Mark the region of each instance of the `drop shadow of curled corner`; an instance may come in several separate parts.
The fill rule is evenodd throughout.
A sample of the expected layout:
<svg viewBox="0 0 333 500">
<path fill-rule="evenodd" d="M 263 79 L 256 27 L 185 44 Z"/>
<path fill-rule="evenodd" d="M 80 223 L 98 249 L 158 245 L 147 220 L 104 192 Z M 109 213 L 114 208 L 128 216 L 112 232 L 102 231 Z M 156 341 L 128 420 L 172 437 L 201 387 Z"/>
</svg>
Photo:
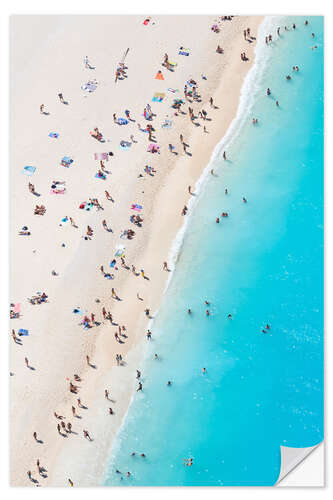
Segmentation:
<svg viewBox="0 0 333 500">
<path fill-rule="evenodd" d="M 299 448 L 280 446 L 281 457 L 280 472 L 279 476 L 275 484 L 275 487 L 291 472 L 311 454 L 319 445 L 323 443 L 323 441 L 310 447 Z"/>
</svg>

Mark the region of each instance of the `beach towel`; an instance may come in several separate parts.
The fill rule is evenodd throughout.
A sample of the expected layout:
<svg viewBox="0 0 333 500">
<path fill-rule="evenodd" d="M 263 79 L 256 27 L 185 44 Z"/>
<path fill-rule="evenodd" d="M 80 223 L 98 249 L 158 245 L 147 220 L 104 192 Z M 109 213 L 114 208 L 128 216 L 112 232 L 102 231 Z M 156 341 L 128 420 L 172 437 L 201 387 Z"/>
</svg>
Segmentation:
<svg viewBox="0 0 333 500">
<path fill-rule="evenodd" d="M 143 207 L 140 205 L 136 204 L 132 204 L 131 207 L 132 210 L 141 211 Z"/>
<path fill-rule="evenodd" d="M 197 85 L 196 82 L 192 81 L 194 80 L 189 80 L 185 82 L 187 83 L 186 84 L 191 87 L 193 87 Z"/>
<path fill-rule="evenodd" d="M 61 165 L 67 168 L 69 168 L 69 167 L 73 162 L 73 161 L 70 157 L 64 156 L 61 161 Z"/>
<path fill-rule="evenodd" d="M 123 257 L 124 255 L 125 246 L 123 245 L 117 245 L 115 255 L 117 257 Z"/>
<path fill-rule="evenodd" d="M 153 97 L 152 100 L 152 101 L 157 102 L 162 102 L 165 96 L 165 93 L 158 93 L 156 92 Z"/>
<path fill-rule="evenodd" d="M 103 175 L 99 175 L 97 172 L 94 177 L 100 179 L 104 180 L 106 179 L 106 175 L 102 174 Z"/>
<path fill-rule="evenodd" d="M 167 118 L 163 124 L 162 123 L 162 128 L 171 128 L 172 126 L 172 122 L 171 120 L 167 120 Z"/>
<path fill-rule="evenodd" d="M 178 66 L 177 65 L 177 63 L 169 61 L 168 62 L 169 66 L 174 67 Z"/>
<path fill-rule="evenodd" d="M 150 20 L 150 18 L 146 18 L 143 23 L 143 25 L 147 26 L 149 24 Z"/>
<path fill-rule="evenodd" d="M 25 166 L 23 170 L 20 172 L 23 173 L 25 175 L 33 175 L 36 169 L 36 167 L 30 166 Z"/>
<path fill-rule="evenodd" d="M 118 118 L 117 121 L 118 124 L 121 125 L 125 125 L 129 123 L 127 119 L 123 118 Z"/>
<path fill-rule="evenodd" d="M 90 81 L 85 84 L 82 85 L 81 88 L 83 90 L 90 93 L 91 92 L 95 91 L 97 87 L 97 82 L 91 81 Z"/>
<path fill-rule="evenodd" d="M 65 223 L 69 221 L 68 217 L 66 215 L 65 217 L 61 219 L 61 222 Z"/>
<path fill-rule="evenodd" d="M 175 93 L 179 91 L 179 89 L 168 88 L 167 90 L 172 93 Z"/>
<path fill-rule="evenodd" d="M 75 314 L 83 315 L 85 313 L 79 308 L 74 308 L 72 312 Z"/>
<path fill-rule="evenodd" d="M 65 188 L 61 190 L 53 189 L 50 190 L 50 194 L 52 195 L 65 194 L 66 189 Z"/>
<path fill-rule="evenodd" d="M 86 202 L 82 202 L 79 206 L 80 209 L 91 210 L 89 209 L 93 207 L 93 204 Z"/>
<path fill-rule="evenodd" d="M 109 153 L 94 153 L 94 159 L 97 160 L 103 160 L 108 161 L 109 155 Z"/>
<path fill-rule="evenodd" d="M 54 132 L 50 132 L 48 135 L 49 137 L 54 138 L 58 138 L 59 136 L 59 134 Z"/>
<path fill-rule="evenodd" d="M 29 335 L 29 331 L 25 329 L 20 328 L 18 331 L 18 335 L 23 336 L 27 336 Z"/>
<path fill-rule="evenodd" d="M 150 143 L 148 146 L 148 147 L 147 151 L 153 153 L 158 153 L 160 148 L 157 144 L 153 143 Z"/>
<path fill-rule="evenodd" d="M 155 79 L 160 80 L 164 80 L 164 78 L 162 72 L 159 70 L 156 75 L 155 78 Z"/>
<path fill-rule="evenodd" d="M 20 313 L 20 303 L 16 303 L 15 305 L 14 303 L 13 312 L 16 313 Z"/>
<path fill-rule="evenodd" d="M 180 47 L 179 51 L 179 55 L 189 56 L 190 52 L 190 49 L 182 47 Z"/>
<path fill-rule="evenodd" d="M 126 141 L 121 141 L 120 144 L 120 148 L 124 150 L 126 150 L 130 148 L 131 147 L 131 143 Z"/>
</svg>

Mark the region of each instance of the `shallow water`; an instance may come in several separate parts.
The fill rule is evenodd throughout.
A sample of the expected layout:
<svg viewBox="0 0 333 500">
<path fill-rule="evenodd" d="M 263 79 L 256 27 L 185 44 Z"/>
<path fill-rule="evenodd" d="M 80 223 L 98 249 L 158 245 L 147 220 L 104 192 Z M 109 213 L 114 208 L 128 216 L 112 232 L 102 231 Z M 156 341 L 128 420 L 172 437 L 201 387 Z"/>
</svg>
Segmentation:
<svg viewBox="0 0 333 500">
<path fill-rule="evenodd" d="M 176 270 L 152 328 L 153 338 L 147 345 L 147 356 L 142 366 L 144 391 L 136 394 L 114 446 L 104 481 L 105 485 L 196 486 L 237 485 L 273 485 L 280 474 L 280 446 L 309 447 L 323 440 L 323 17 L 309 17 L 309 25 L 305 26 L 303 17 L 269 19 L 273 25 L 290 26 L 290 31 L 281 30 L 281 37 L 270 46 L 258 46 L 257 57 L 265 71 L 256 70 L 255 86 L 248 85 L 246 102 L 254 102 L 250 114 L 244 109 L 240 116 L 246 119 L 238 134 L 225 147 L 229 161 L 223 161 L 220 154 L 212 166 L 218 176 L 208 178 L 199 196 L 183 242 Z M 223 210 L 230 216 L 216 225 L 215 219 Z M 193 457 L 193 467 L 184 467 L 183 458 Z M 210 316 L 206 317 L 204 299 L 209 301 Z M 258 118 L 258 125 L 252 126 L 251 116 Z M 293 64 L 300 67 L 298 74 L 292 71 Z M 264 90 L 271 87 L 272 95 L 267 97 Z M 271 330 L 261 333 L 268 322 Z M 285 81 L 286 74 L 292 75 L 292 81 Z M 297 30 L 291 30 L 291 23 L 296 22 Z M 125 476 L 126 471 L 131 471 L 131 478 Z M 124 474 L 115 474 L 116 467 Z M 192 315 L 185 313 L 190 306 Z M 156 351 L 160 360 L 153 359 Z M 144 452 L 146 459 L 137 455 Z M 274 105 L 277 98 L 281 106 Z M 244 195 L 248 203 L 241 202 Z"/>
</svg>

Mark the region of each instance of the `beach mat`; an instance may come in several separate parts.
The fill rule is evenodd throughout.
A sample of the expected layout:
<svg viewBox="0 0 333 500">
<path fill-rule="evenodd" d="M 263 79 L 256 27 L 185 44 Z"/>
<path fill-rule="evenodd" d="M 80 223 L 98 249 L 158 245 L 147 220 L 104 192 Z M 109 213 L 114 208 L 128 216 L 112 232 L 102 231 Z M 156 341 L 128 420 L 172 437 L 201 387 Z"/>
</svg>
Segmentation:
<svg viewBox="0 0 333 500">
<path fill-rule="evenodd" d="M 165 120 L 165 123 L 162 124 L 162 128 L 166 128 L 168 129 L 172 127 L 172 121 L 170 120 Z"/>
<path fill-rule="evenodd" d="M 161 71 L 159 70 L 156 75 L 155 78 L 155 79 L 160 80 L 164 80 L 164 77 Z"/>
<path fill-rule="evenodd" d="M 143 207 L 141 205 L 137 204 L 132 204 L 131 207 L 131 209 L 137 211 L 141 211 Z"/>
<path fill-rule="evenodd" d="M 30 166 L 25 166 L 23 170 L 21 172 L 22 174 L 27 175 L 33 175 L 36 169 L 36 167 Z"/>
<path fill-rule="evenodd" d="M 71 157 L 64 156 L 61 161 L 61 165 L 67 168 L 69 168 L 69 166 L 73 163 L 73 159 L 69 158 Z"/>
<path fill-rule="evenodd" d="M 18 335 L 21 336 L 29 336 L 29 331 L 26 329 L 20 328 L 18 331 Z"/>
<path fill-rule="evenodd" d="M 124 150 L 128 150 L 131 146 L 131 143 L 127 141 L 121 141 L 120 144 L 120 149 Z"/>
<path fill-rule="evenodd" d="M 65 189 L 57 191 L 58 190 L 51 189 L 50 192 L 51 195 L 65 194 Z"/>
<path fill-rule="evenodd" d="M 162 102 L 165 96 L 165 93 L 156 93 L 158 92 L 154 93 L 154 95 L 152 99 L 153 102 Z"/>
<path fill-rule="evenodd" d="M 124 255 L 125 246 L 123 245 L 119 245 L 116 247 L 115 256 L 116 257 L 123 257 Z"/>
<path fill-rule="evenodd" d="M 109 154 L 107 153 L 94 153 L 94 159 L 97 160 L 103 160 L 108 161 L 109 159 Z"/>
<path fill-rule="evenodd" d="M 147 151 L 149 152 L 156 153 L 154 152 L 159 152 L 160 148 L 156 143 L 150 143 L 148 146 Z"/>
</svg>

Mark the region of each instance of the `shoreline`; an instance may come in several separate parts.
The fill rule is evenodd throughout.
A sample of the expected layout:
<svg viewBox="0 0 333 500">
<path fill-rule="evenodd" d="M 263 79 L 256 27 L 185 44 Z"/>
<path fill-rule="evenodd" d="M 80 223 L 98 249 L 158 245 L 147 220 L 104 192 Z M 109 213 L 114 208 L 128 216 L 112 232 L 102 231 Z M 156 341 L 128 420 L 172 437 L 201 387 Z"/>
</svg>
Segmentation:
<svg viewBox="0 0 333 500">
<path fill-rule="evenodd" d="M 95 441 L 91 443 L 72 438 L 52 443 L 52 451 L 44 455 L 50 475 L 43 485 L 66 485 L 67 475 L 73 479 L 75 485 L 86 486 L 96 484 L 97 475 L 102 476 L 101 470 L 108 462 L 112 443 L 127 413 L 134 391 L 134 376 L 136 365 L 142 359 L 133 346 L 143 347 L 144 341 L 142 334 L 146 327 L 146 319 L 142 314 L 140 304 L 136 304 L 135 309 L 131 308 L 131 314 L 137 318 L 135 336 L 126 343 L 127 356 L 134 356 L 126 367 L 121 367 L 121 376 L 114 375 L 116 368 L 109 352 L 114 352 L 115 347 L 107 327 L 100 328 L 90 341 L 85 339 L 81 352 L 89 352 L 93 360 L 97 360 L 98 370 L 94 372 L 89 371 L 89 375 L 82 359 L 77 369 L 86 384 L 80 391 L 80 396 L 90 409 L 84 417 L 84 425 L 90 430 Z M 165 254 L 164 249 L 170 252 L 175 238 L 184 222 L 179 215 L 187 184 L 197 182 L 203 172 L 202 164 L 206 170 L 212 156 L 212 148 L 217 147 L 218 141 L 213 144 L 217 136 L 223 137 L 238 109 L 240 88 L 226 89 L 234 82 L 228 81 L 217 86 L 214 93 L 214 101 L 219 105 L 220 101 L 225 102 L 224 96 L 216 95 L 223 92 L 232 97 L 232 105 L 224 118 L 228 125 L 223 124 L 224 131 L 221 135 L 220 128 L 222 119 L 215 121 L 217 112 L 213 112 L 214 121 L 212 123 L 214 130 L 209 133 L 208 146 L 204 149 L 197 139 L 199 133 L 196 129 L 189 135 L 183 135 L 190 144 L 193 158 L 190 162 L 191 171 L 187 170 L 180 184 L 177 171 L 189 160 L 182 157 L 177 158 L 173 167 L 164 176 L 165 184 L 160 187 L 156 187 L 149 202 L 156 210 L 148 220 L 144 213 L 144 230 L 150 235 L 143 244 L 136 244 L 136 261 L 139 254 L 142 268 L 147 269 L 147 274 L 152 276 L 161 275 L 161 267 Z M 166 276 L 154 287 L 140 282 L 140 295 L 145 294 L 145 305 L 149 305 L 152 311 L 157 311 L 166 287 Z M 234 44 L 233 52 L 223 57 L 229 61 L 229 76 L 234 75 L 234 69 L 240 67 L 242 71 L 238 76 L 237 83 L 242 82 L 249 69 L 247 64 L 239 63 L 240 45 Z M 103 387 L 111 387 L 111 397 L 116 398 L 116 414 L 111 427 L 107 427 L 110 417 L 102 417 L 105 413 L 103 398 Z M 115 282 L 115 287 L 120 297 L 127 297 L 134 291 L 131 281 L 127 275 L 121 283 Z M 251 26 L 251 30 L 257 30 L 261 17 L 235 18 L 231 24 L 236 23 L 239 31 L 241 25 Z M 170 203 L 170 188 L 174 189 L 173 198 L 179 201 L 179 209 L 176 214 L 155 207 L 167 207 Z M 68 415 L 72 402 L 70 397 L 64 397 L 63 392 L 64 388 L 60 388 L 58 395 L 59 401 L 62 401 L 62 411 Z M 87 308 L 94 295 L 99 297 L 103 295 L 99 289 L 98 296 L 93 290 L 82 307 Z M 120 312 L 120 304 L 111 307 L 115 317 L 124 316 L 124 312 Z M 16 481 L 13 476 L 12 485 L 26 484 L 20 472 Z M 254 47 L 246 48 L 252 64 Z M 51 422 L 45 422 L 44 428 L 48 436 L 51 428 Z M 171 228 L 159 235 L 161 226 Z M 206 91 L 200 82 L 199 91 L 203 90 L 206 95 L 212 90 Z M 68 466 L 71 456 L 75 458 L 76 463 Z M 126 394 L 119 400 L 118 393 L 126 390 Z M 94 428 L 97 418 L 99 422 L 99 430 Z M 152 160 L 153 166 L 159 168 L 157 163 Z M 126 261 L 131 253 L 126 251 Z M 111 293 L 105 290 L 104 295 Z M 75 431 L 79 432 L 75 423 Z M 228 43 L 222 43 L 228 48 Z M 97 392 L 99 397 L 93 397 Z M 165 148 L 167 139 L 163 143 Z M 235 40 L 231 39 L 229 45 Z M 129 262 L 134 261 L 129 257 Z M 69 267 L 73 261 L 69 261 Z M 163 156 L 167 156 L 166 151 Z M 126 327 L 128 322 L 126 317 Z M 100 436 L 103 442 L 102 446 Z"/>
</svg>

